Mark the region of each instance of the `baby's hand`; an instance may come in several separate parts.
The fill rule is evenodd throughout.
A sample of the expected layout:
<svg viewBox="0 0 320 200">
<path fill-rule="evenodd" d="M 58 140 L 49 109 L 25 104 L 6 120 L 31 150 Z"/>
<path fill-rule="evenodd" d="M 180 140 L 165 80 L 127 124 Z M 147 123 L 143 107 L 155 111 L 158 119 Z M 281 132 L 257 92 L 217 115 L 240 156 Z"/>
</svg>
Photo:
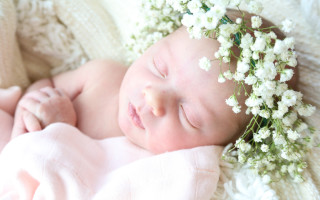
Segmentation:
<svg viewBox="0 0 320 200">
<path fill-rule="evenodd" d="M 64 122 L 74 126 L 76 125 L 76 114 L 73 105 L 71 101 L 68 97 L 62 90 L 50 87 L 46 87 L 39 90 L 33 91 L 25 95 L 19 103 L 19 105 L 29 112 L 38 119 L 42 128 L 43 128 L 54 122 Z"/>
</svg>

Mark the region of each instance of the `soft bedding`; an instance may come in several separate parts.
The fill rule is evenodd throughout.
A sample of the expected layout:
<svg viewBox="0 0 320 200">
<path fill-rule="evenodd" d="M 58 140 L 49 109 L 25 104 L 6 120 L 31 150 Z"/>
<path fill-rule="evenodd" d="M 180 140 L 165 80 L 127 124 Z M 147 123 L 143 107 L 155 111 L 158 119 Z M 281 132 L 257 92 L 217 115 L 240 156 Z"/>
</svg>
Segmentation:
<svg viewBox="0 0 320 200">
<path fill-rule="evenodd" d="M 90 59 L 101 58 L 110 58 L 126 64 L 128 53 L 124 47 L 135 24 L 133 20 L 139 15 L 136 1 L 128 0 L 119 1 L 115 0 L 96 0 L 92 1 L 84 0 L 0 0 L 0 87 L 5 88 L 12 85 L 19 85 L 24 88 L 32 81 L 57 73 L 75 68 Z M 111 159 L 119 164 L 108 165 L 105 170 L 109 170 L 106 176 L 111 182 L 102 187 L 102 182 L 96 182 L 101 190 L 93 196 L 94 192 L 85 194 L 97 199 L 104 199 L 105 195 L 125 195 L 116 197 L 128 199 L 145 195 L 146 199 L 164 198 L 157 189 L 162 187 L 152 188 L 152 184 L 143 184 L 157 180 L 165 186 L 171 187 L 167 199 L 177 199 L 177 195 L 195 195 L 194 191 L 204 194 L 211 194 L 212 199 L 311 199 L 320 199 L 320 178 L 319 174 L 320 150 L 316 147 L 307 159 L 309 166 L 304 174 L 305 182 L 298 184 L 285 180 L 268 185 L 262 182 L 261 178 L 253 174 L 245 167 L 233 166 L 220 160 L 220 174 L 216 192 L 206 187 L 213 183 L 211 178 L 203 182 L 195 182 L 196 173 L 195 166 L 190 164 L 194 153 L 199 154 L 199 149 L 175 152 L 168 164 L 178 161 L 164 169 L 182 165 L 178 172 L 185 175 L 189 180 L 182 183 L 172 177 L 177 173 L 168 171 L 167 176 L 153 177 L 161 174 L 161 169 L 158 161 L 171 154 L 153 156 L 129 147 L 122 147 L 130 152 L 137 152 L 139 156 L 122 161 L 118 160 L 122 158 L 120 149 L 117 145 L 118 152 L 110 151 L 106 152 L 118 157 Z M 80 186 L 66 188 L 66 184 L 71 183 L 76 186 L 77 175 L 74 170 L 82 170 L 86 167 L 90 167 L 83 176 L 101 181 L 101 177 L 91 176 L 90 172 L 97 167 L 90 165 L 94 158 L 90 157 L 84 158 L 83 155 L 92 155 L 92 151 L 77 153 L 72 151 L 72 142 L 58 140 L 76 138 L 82 141 L 90 140 L 70 126 L 64 125 L 66 131 L 73 134 L 51 133 L 51 130 L 60 130 L 60 124 L 54 124 L 42 133 L 34 133 L 24 136 L 7 146 L 1 158 L 1 169 L 10 170 L 8 174 L 1 172 L 6 178 L 1 180 L 13 181 L 18 179 L 10 178 L 9 174 L 22 178 L 25 182 L 29 180 L 34 183 L 30 188 L 20 187 L 30 191 L 24 195 L 43 195 L 39 192 L 34 192 L 35 187 L 41 192 L 61 189 L 63 195 L 77 195 Z M 319 28 L 320 0 L 262 0 L 265 10 L 261 15 L 277 24 L 286 17 L 295 20 L 297 27 L 291 35 L 295 36 L 300 71 L 299 75 L 300 83 L 299 89 L 303 92 L 306 100 L 316 106 L 318 110 L 310 120 L 319 131 L 320 113 L 319 109 L 320 95 L 320 56 L 319 52 L 320 46 Z M 63 158 L 68 164 L 82 159 L 87 161 L 78 165 L 75 169 L 69 168 L 62 171 L 56 158 L 61 158 L 64 154 L 73 156 Z M 98 152 L 102 151 L 101 144 L 120 144 L 124 146 L 128 145 L 124 138 L 116 138 L 104 141 L 90 141 L 89 143 L 98 145 Z M 10 188 L 1 194 L 14 195 L 18 190 L 11 186 L 19 186 L 20 182 L 11 182 Z M 144 180 L 129 176 L 131 172 L 135 174 L 148 173 Z M 200 163 L 214 159 L 208 155 L 208 157 L 199 157 Z M 53 144 L 62 149 L 49 151 Z M 151 171 L 148 166 L 154 166 L 157 171 Z M 48 144 L 45 151 L 41 142 Z M 202 199 L 201 196 L 192 196 L 196 199 Z M 48 182 L 42 182 L 44 186 L 36 185 L 42 181 Z M 204 179 L 208 177 L 202 173 Z M 44 159 L 42 163 L 37 161 Z"/>
<path fill-rule="evenodd" d="M 169 199 L 175 200 L 200 199 L 210 199 L 214 192 L 219 178 L 219 159 L 222 147 L 218 146 L 208 146 L 200 147 L 189 150 L 182 150 L 158 155 L 154 155 L 132 144 L 124 137 L 119 137 L 102 140 L 94 140 L 86 136 L 77 129 L 64 123 L 56 123 L 46 127 L 43 131 L 26 134 L 15 139 L 6 146 L 0 157 L 0 199 L 75 199 L 79 200 L 96 199 Z"/>
</svg>

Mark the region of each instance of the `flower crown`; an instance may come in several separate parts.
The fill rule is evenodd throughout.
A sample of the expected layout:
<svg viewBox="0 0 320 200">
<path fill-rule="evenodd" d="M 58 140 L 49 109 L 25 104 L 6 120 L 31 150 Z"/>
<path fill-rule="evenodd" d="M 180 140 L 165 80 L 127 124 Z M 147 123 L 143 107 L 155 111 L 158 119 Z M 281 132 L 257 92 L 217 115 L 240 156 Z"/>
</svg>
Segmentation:
<svg viewBox="0 0 320 200">
<path fill-rule="evenodd" d="M 253 0 L 146 0 L 142 4 L 145 21 L 139 24 L 137 31 L 132 37 L 132 42 L 127 46 L 137 55 L 141 54 L 150 46 L 182 25 L 186 26 L 191 38 L 199 39 L 205 37 L 218 40 L 221 44 L 214 57 L 221 62 L 230 63 L 231 57 L 237 58 L 237 66 L 235 71 L 227 70 L 219 75 L 218 82 L 223 83 L 226 79 L 232 80 L 237 84 L 236 91 L 226 101 L 235 113 L 241 112 L 241 108 L 236 97 L 243 91 L 246 96 L 245 103 L 247 107 L 246 114 L 252 114 L 252 118 L 241 137 L 237 140 L 234 146 L 224 153 L 223 158 L 228 161 L 235 163 L 247 164 L 267 182 L 278 180 L 282 177 L 288 175 L 298 182 L 303 181 L 302 171 L 308 166 L 304 159 L 307 152 L 311 149 L 313 144 L 312 135 L 315 131 L 301 117 L 313 115 L 315 107 L 302 101 L 303 94 L 290 88 L 286 82 L 292 78 L 294 71 L 285 66 L 296 67 L 297 63 L 293 37 L 288 37 L 282 40 L 278 38 L 273 29 L 278 28 L 288 34 L 293 28 L 293 22 L 289 20 L 284 20 L 280 26 L 273 26 L 266 28 L 261 28 L 262 20 L 259 16 L 251 16 L 251 27 L 247 25 L 245 14 L 239 7 L 240 3 L 247 3 L 249 12 L 259 14 L 262 10 L 262 3 Z M 242 16 L 233 21 L 226 15 L 226 6 L 234 6 Z M 211 67 L 211 62 L 208 58 L 204 57 L 199 60 L 199 67 L 208 71 Z M 241 54 L 237 56 L 231 49 L 234 45 L 239 48 Z M 249 94 L 246 90 L 245 85 L 249 85 L 253 88 Z M 275 80 L 277 76 L 281 76 L 279 80 Z"/>
</svg>

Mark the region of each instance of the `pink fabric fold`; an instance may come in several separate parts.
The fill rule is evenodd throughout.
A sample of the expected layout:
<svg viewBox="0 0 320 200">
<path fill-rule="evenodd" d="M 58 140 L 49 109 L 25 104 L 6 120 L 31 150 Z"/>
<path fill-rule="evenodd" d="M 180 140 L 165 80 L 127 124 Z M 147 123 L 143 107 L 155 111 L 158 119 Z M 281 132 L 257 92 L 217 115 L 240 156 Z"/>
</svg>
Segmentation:
<svg viewBox="0 0 320 200">
<path fill-rule="evenodd" d="M 124 137 L 111 138 L 102 140 L 95 140 L 88 137 L 74 127 L 61 123 L 55 123 L 39 132 L 29 133 L 18 137 L 10 142 L 3 150 L 0 156 L 0 199 L 79 199 L 167 199 L 183 200 L 192 199 L 209 199 L 215 190 L 219 176 L 219 158 L 223 147 L 217 146 L 207 146 L 155 155 L 140 148 L 130 142 Z"/>
</svg>

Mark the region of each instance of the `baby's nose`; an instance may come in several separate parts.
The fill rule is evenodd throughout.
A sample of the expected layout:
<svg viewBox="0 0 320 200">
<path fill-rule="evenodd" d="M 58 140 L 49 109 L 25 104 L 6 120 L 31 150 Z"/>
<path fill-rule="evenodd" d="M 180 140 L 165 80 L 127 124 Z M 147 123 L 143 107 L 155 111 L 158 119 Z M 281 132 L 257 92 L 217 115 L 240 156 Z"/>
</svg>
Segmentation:
<svg viewBox="0 0 320 200">
<path fill-rule="evenodd" d="M 163 116 L 165 113 L 164 97 L 165 93 L 163 90 L 154 88 L 155 87 L 148 86 L 143 90 L 143 94 L 145 98 L 145 100 L 147 104 L 151 109 L 152 113 L 156 116 Z"/>
</svg>

